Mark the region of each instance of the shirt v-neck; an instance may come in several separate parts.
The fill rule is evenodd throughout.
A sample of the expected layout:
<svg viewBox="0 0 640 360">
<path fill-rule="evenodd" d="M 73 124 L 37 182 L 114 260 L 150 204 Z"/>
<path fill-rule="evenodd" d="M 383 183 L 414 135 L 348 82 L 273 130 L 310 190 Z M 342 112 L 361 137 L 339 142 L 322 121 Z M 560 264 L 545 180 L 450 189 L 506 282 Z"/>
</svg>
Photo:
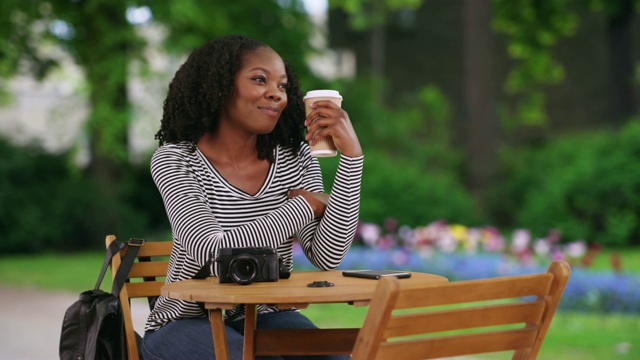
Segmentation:
<svg viewBox="0 0 640 360">
<path fill-rule="evenodd" d="M 259 189 L 255 194 L 251 194 L 235 186 L 226 179 L 208 159 L 200 149 L 196 147 L 196 151 L 200 159 L 210 171 L 213 177 L 215 177 L 222 184 L 231 191 L 243 197 L 258 198 L 264 194 L 270 186 L 273 180 L 278 159 L 278 151 L 274 148 L 274 161 L 269 164 L 269 169 L 266 177 Z"/>
</svg>

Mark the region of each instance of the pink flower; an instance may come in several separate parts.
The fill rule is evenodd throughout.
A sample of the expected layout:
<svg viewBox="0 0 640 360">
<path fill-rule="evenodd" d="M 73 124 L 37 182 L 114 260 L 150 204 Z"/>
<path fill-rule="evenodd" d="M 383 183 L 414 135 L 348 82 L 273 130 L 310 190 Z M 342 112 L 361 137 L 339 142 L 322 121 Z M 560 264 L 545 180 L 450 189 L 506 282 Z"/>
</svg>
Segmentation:
<svg viewBox="0 0 640 360">
<path fill-rule="evenodd" d="M 554 247 L 552 251 L 552 260 L 566 260 L 566 256 L 565 255 L 559 248 L 555 247 Z"/>
<path fill-rule="evenodd" d="M 498 230 L 492 227 L 486 227 L 485 230 L 484 247 L 485 251 L 492 252 L 499 252 L 505 249 L 505 241 L 503 237 Z"/>
</svg>

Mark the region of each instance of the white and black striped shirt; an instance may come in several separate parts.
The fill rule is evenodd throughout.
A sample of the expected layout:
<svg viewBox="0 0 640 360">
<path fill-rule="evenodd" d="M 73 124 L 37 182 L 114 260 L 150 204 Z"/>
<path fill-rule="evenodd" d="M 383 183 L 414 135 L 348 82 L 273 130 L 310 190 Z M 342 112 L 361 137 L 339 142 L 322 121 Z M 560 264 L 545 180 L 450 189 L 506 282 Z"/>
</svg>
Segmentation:
<svg viewBox="0 0 640 360">
<path fill-rule="evenodd" d="M 291 199 L 287 197 L 288 190 L 297 188 L 317 192 L 323 191 L 322 177 L 318 160 L 310 155 L 308 145 L 303 143 L 299 153 L 295 154 L 290 149 L 278 147 L 275 151 L 275 160 L 271 165 L 265 182 L 255 195 L 251 195 L 235 187 L 224 179 L 201 152 L 190 143 L 168 144 L 156 150 L 151 161 L 151 173 L 163 199 L 172 229 L 174 245 L 169 264 L 167 283 L 192 278 L 208 259 L 213 251 L 226 247 L 241 247 L 256 246 L 276 248 L 288 269 L 292 270 L 292 244 L 295 235 L 309 260 L 321 270 L 335 269 L 342 261 L 352 242 L 358 220 L 363 157 L 352 158 L 341 155 L 328 206 L 322 219 L 315 219 L 310 205 L 300 196 Z M 166 323 L 179 319 L 205 316 L 196 303 L 166 298 L 161 296 L 149 316 L 145 330 L 156 330 Z M 258 312 L 269 312 L 278 310 L 265 306 L 260 306 Z M 230 311 L 226 315 L 240 315 Z"/>
</svg>

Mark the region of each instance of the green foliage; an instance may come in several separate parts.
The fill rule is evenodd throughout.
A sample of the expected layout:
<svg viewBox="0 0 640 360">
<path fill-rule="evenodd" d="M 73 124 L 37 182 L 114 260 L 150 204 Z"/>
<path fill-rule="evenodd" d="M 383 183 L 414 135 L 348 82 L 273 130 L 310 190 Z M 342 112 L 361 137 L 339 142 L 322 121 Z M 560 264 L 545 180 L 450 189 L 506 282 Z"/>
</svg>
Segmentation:
<svg viewBox="0 0 640 360">
<path fill-rule="evenodd" d="M 147 164 L 141 170 L 128 163 L 128 130 L 132 112 L 128 93 L 129 65 L 135 60 L 143 60 L 142 53 L 147 44 L 138 25 L 127 21 L 126 14 L 131 7 L 146 6 L 151 10 L 156 29 L 167 34 L 164 47 L 183 55 L 208 40 L 229 33 L 241 33 L 261 39 L 276 50 L 299 71 L 303 79 L 308 73 L 304 56 L 310 49 L 311 25 L 300 0 L 279 1 L 247 0 L 243 2 L 186 0 L 160 1 L 153 2 L 133 0 L 90 0 L 80 1 L 46 0 L 7 0 L 0 3 L 0 79 L 14 76 L 19 69 L 27 69 L 38 78 L 42 78 L 57 64 L 56 53 L 42 50 L 53 47 L 64 50 L 82 70 L 85 75 L 90 112 L 85 125 L 92 163 L 84 171 L 88 179 L 79 174 L 72 176 L 65 162 L 65 155 L 50 157 L 39 152 L 35 155 L 18 155 L 4 167 L 9 176 L 34 178 L 34 183 L 10 180 L 2 190 L 3 202 L 0 206 L 0 228 L 11 232 L 0 245 L 0 252 L 22 252 L 46 249 L 62 249 L 101 246 L 102 241 L 93 242 L 86 239 L 101 239 L 108 233 L 121 233 L 122 237 L 139 236 L 162 220 L 166 223 L 164 209 L 150 177 Z M 49 180 L 46 186 L 36 182 L 42 172 Z M 8 98 L 0 87 L 0 101 Z M 17 204 L 22 208 L 16 210 L 9 209 Z"/>
<path fill-rule="evenodd" d="M 0 150 L 3 155 L 3 160 L 0 164 L 0 230 L 3 234 L 3 240 L 0 244 L 0 253 L 20 252 L 32 252 L 41 250 L 49 244 L 60 244 L 76 231 L 81 233 L 85 230 L 78 220 L 83 210 L 90 203 L 90 190 L 75 178 L 68 176 L 64 156 L 46 155 L 36 149 L 20 149 L 12 147 L 5 140 L 0 140 Z"/>
<path fill-rule="evenodd" d="M 0 232 L 4 235 L 0 244 L 0 253 L 26 253 L 50 250 L 70 251 L 102 248 L 104 235 L 115 234 L 122 238 L 143 236 L 167 221 L 161 201 L 151 180 L 146 166 L 142 169 L 127 167 L 123 202 L 101 196 L 94 183 L 84 178 L 68 164 L 66 154 L 55 155 L 47 154 L 36 148 L 22 148 L 14 147 L 4 140 L 0 140 L 0 151 L 3 155 L 3 160 L 0 164 Z"/>
<path fill-rule="evenodd" d="M 128 66 L 133 59 L 140 59 L 147 42 L 137 30 L 137 24 L 130 23 L 125 16 L 129 7 L 146 6 L 152 11 L 154 23 L 165 29 L 167 35 L 164 45 L 182 55 L 212 38 L 231 33 L 241 33 L 258 38 L 273 47 L 305 77 L 308 73 L 304 55 L 310 51 L 311 24 L 300 0 L 279 1 L 247 0 L 243 2 L 187 0 L 161 1 L 155 2 L 124 0 L 49 1 L 45 0 L 31 0 L 27 1 L 7 0 L 0 5 L 0 30 L 9 36 L 0 39 L 0 77 L 10 77 L 18 71 L 18 64 L 25 63 L 38 78 L 43 78 L 58 61 L 51 54 L 42 51 L 43 44 L 55 44 L 66 51 L 83 70 L 87 79 L 91 111 L 86 125 L 93 155 L 127 162 L 126 140 L 131 111 L 127 92 Z M 55 32 L 54 28 L 64 30 Z"/>
<path fill-rule="evenodd" d="M 637 165 L 637 160 L 640 156 L 640 124 L 634 120 L 618 131 L 603 131 L 564 136 L 541 146 L 521 150 L 507 149 L 503 154 L 505 170 L 494 188 L 492 209 L 502 224 L 529 228 L 540 237 L 553 228 L 560 230 L 566 240 L 582 239 L 612 246 L 640 244 L 640 169 Z"/>
<path fill-rule="evenodd" d="M 559 83 L 564 80 L 564 70 L 561 64 L 552 57 L 552 48 L 561 38 L 573 35 L 577 27 L 578 19 L 572 8 L 572 0 L 545 1 L 529 0 L 493 0 L 493 15 L 492 22 L 494 29 L 508 36 L 508 54 L 516 60 L 516 64 L 509 73 L 505 88 L 506 92 L 519 100 L 514 109 L 509 109 L 504 106 L 501 110 L 503 123 L 508 124 L 507 128 L 513 128 L 522 125 L 531 125 L 544 126 L 549 122 L 546 113 L 546 96 L 544 92 L 544 86 Z"/>
<path fill-rule="evenodd" d="M 360 30 L 385 23 L 387 21 L 388 13 L 402 9 L 416 9 L 422 4 L 424 0 L 345 0 L 341 1 L 330 1 L 330 7 L 335 8 L 340 8 L 350 15 L 350 24 L 355 29 Z"/>
<path fill-rule="evenodd" d="M 234 2 L 223 0 L 180 0 L 178 1 L 162 1 L 151 4 L 155 20 L 170 29 L 164 44 L 169 51 L 181 54 L 187 53 L 213 38 L 228 34 L 243 34 L 260 40 L 272 47 L 299 72 L 298 76 L 306 77 L 308 73 L 305 57 L 311 50 L 310 42 L 312 26 L 301 0 L 275 1 L 253 0 L 244 0 L 240 2 Z"/>
<path fill-rule="evenodd" d="M 378 150 L 370 150 L 366 152 L 362 188 L 361 211 L 361 220 L 381 224 L 389 217 L 395 218 L 402 224 L 413 226 L 425 225 L 435 220 L 442 219 L 455 223 L 472 224 L 478 224 L 480 219 L 474 206 L 474 201 L 453 173 L 429 171 L 422 163 L 407 159 L 398 158 Z"/>
<path fill-rule="evenodd" d="M 394 217 L 403 224 L 412 226 L 423 225 L 440 218 L 467 224 L 477 224 L 480 220 L 474 201 L 462 183 L 461 168 L 461 155 L 451 146 L 450 106 L 440 91 L 435 86 L 428 86 L 419 91 L 408 106 L 400 110 L 388 109 L 375 98 L 384 83 L 379 80 L 358 79 L 352 82 L 331 84 L 332 88 L 338 89 L 344 97 L 343 108 L 347 111 L 357 133 L 365 155 L 361 200 L 361 220 L 381 224 L 388 217 Z M 327 190 L 330 190 L 338 159 L 320 159 Z"/>
</svg>

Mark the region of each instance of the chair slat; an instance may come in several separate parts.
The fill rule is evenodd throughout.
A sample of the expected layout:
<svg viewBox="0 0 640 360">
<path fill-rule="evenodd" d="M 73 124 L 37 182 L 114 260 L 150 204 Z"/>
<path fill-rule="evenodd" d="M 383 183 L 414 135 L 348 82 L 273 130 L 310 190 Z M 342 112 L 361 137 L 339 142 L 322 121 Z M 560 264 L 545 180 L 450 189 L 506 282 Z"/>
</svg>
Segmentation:
<svg viewBox="0 0 640 360">
<path fill-rule="evenodd" d="M 419 288 L 405 288 L 400 294 L 395 308 L 400 309 L 407 307 L 426 306 L 434 306 L 479 301 L 484 301 L 532 296 L 542 296 L 548 293 L 553 277 L 550 273 L 516 276 L 509 277 L 461 281 L 439 285 L 432 285 L 431 291 L 424 291 Z"/>
<path fill-rule="evenodd" d="M 133 264 L 129 273 L 129 278 L 154 277 L 166 276 L 168 268 L 168 261 L 152 261 L 150 262 L 139 262 Z"/>
<path fill-rule="evenodd" d="M 428 359 L 505 351 L 531 347 L 535 340 L 537 332 L 536 328 L 531 327 L 529 328 L 512 330 L 498 331 L 474 334 L 465 334 L 422 340 L 400 341 L 395 341 L 383 343 L 375 359 L 395 359 L 400 353 L 403 360 L 418 359 Z"/>
<path fill-rule="evenodd" d="M 267 329 L 258 329 L 255 336 L 256 340 L 255 347 L 261 350 L 255 354 L 260 356 L 273 355 L 298 355 L 302 353 L 308 354 L 309 349 L 313 349 L 316 351 L 315 355 L 343 354 L 350 351 L 356 338 L 358 333 L 358 329 L 323 329 L 322 333 L 315 332 L 315 329 L 290 329 L 292 330 L 279 329 L 275 334 Z M 332 341 L 332 345 L 333 353 L 328 352 L 325 345 L 328 341 Z"/>
<path fill-rule="evenodd" d="M 161 287 L 164 285 L 164 281 L 154 281 L 152 282 L 147 282 L 129 283 L 125 284 L 128 293 L 128 297 L 131 298 L 149 297 L 154 296 L 159 296 Z"/>
<path fill-rule="evenodd" d="M 141 246 L 138 253 L 138 257 L 160 257 L 169 256 L 171 252 L 173 246 L 173 242 L 169 241 L 153 242 L 150 241 L 145 243 L 143 246 Z"/>
<path fill-rule="evenodd" d="M 531 302 L 523 302 L 472 307 L 420 313 L 398 315 L 391 318 L 384 336 L 389 337 L 411 336 L 416 334 L 440 332 L 454 330 L 515 324 L 538 323 L 541 319 L 546 303 L 542 300 Z"/>
</svg>

